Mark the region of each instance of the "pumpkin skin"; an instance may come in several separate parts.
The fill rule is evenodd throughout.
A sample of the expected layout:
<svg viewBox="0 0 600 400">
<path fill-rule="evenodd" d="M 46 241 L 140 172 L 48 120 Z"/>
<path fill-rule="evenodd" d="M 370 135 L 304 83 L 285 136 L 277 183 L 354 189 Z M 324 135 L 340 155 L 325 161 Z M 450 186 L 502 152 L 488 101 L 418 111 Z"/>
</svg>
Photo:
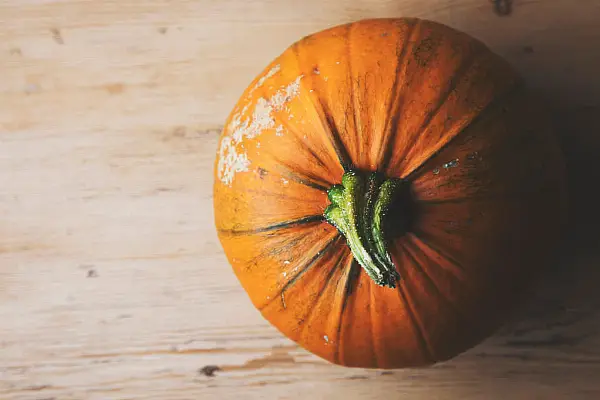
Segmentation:
<svg viewBox="0 0 600 400">
<path fill-rule="evenodd" d="M 366 368 L 399 368 L 425 366 L 450 359 L 481 342 L 501 326 L 527 295 L 538 274 L 552 261 L 566 217 L 565 173 L 562 155 L 547 118 L 511 66 L 476 39 L 439 23 L 412 18 L 362 20 L 321 31 L 297 41 L 266 67 L 244 92 L 227 121 L 221 137 L 215 165 L 214 208 L 217 234 L 233 270 L 255 307 L 282 333 L 314 354 L 338 365 Z M 386 223 L 398 226 L 407 217 L 411 222 L 406 230 L 389 241 L 388 248 L 400 277 L 395 288 L 379 286 L 360 267 L 339 230 L 322 217 L 330 201 L 326 192 L 349 170 L 378 171 L 388 177 L 401 178 L 409 185 L 410 203 Z"/>
</svg>

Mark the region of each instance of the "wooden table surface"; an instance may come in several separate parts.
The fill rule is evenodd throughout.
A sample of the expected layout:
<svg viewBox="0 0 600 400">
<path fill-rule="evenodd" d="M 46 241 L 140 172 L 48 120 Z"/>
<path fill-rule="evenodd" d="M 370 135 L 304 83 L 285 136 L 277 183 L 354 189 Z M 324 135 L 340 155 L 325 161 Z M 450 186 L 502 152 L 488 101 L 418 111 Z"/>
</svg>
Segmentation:
<svg viewBox="0 0 600 400">
<path fill-rule="evenodd" d="M 594 156 L 600 153 L 600 0 L 514 0 L 511 16 L 496 16 L 490 0 L 194 0 L 0 0 L 0 399 L 302 399 L 600 399 L 600 217 L 599 168 Z M 211 195 L 213 162 L 219 130 L 241 91 L 268 62 L 299 37 L 341 22 L 376 16 L 416 16 L 437 20 L 477 36 L 512 62 L 546 99 L 553 112 L 567 154 L 572 197 L 572 226 L 565 247 L 515 321 L 486 342 L 455 359 L 428 369 L 382 372 L 334 367 L 298 348 L 267 324 L 251 305 L 226 262 L 214 230 Z"/>
</svg>

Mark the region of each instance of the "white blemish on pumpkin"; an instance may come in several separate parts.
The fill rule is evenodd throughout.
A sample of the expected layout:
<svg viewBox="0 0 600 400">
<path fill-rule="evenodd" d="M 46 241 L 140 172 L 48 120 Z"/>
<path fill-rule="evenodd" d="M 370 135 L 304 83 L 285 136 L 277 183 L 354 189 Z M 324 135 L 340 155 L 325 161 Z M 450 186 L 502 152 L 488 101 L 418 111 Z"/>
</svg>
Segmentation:
<svg viewBox="0 0 600 400">
<path fill-rule="evenodd" d="M 222 140 L 219 152 L 219 162 L 218 166 L 219 178 L 226 184 L 230 184 L 233 178 L 235 172 L 247 171 L 250 163 L 245 153 L 238 153 L 234 141 L 231 137 L 224 137 Z"/>
<path fill-rule="evenodd" d="M 284 129 L 282 125 L 278 125 L 276 128 L 276 136 L 280 136 L 279 137 L 283 136 L 283 131 Z"/>
<path fill-rule="evenodd" d="M 260 142 L 257 142 L 256 147 L 259 148 L 260 148 Z"/>
<path fill-rule="evenodd" d="M 283 272 L 282 275 L 284 278 L 287 276 L 287 272 Z"/>
<path fill-rule="evenodd" d="M 282 177 L 281 181 L 285 187 L 286 186 L 290 183 L 289 182 L 287 179 L 283 178 Z"/>
<path fill-rule="evenodd" d="M 228 135 L 226 135 L 222 138 L 219 150 L 218 173 L 219 179 L 225 184 L 230 186 L 236 173 L 241 172 L 247 172 L 250 165 L 250 161 L 246 153 L 239 150 L 238 145 L 243 149 L 243 141 L 246 139 L 252 139 L 258 136 L 266 129 L 271 129 L 275 127 L 275 120 L 272 113 L 282 111 L 287 103 L 299 95 L 300 91 L 300 81 L 304 75 L 300 75 L 291 83 L 279 90 L 268 99 L 262 97 L 257 100 L 252 114 L 250 118 L 243 118 L 243 112 L 234 115 L 227 128 Z M 243 111 L 248 108 L 244 107 Z"/>
<path fill-rule="evenodd" d="M 273 76 L 278 72 L 279 72 L 281 68 L 279 64 L 277 64 L 268 71 L 264 76 L 259 79 L 257 83 L 254 87 L 254 89 L 261 87 L 267 79 L 271 78 Z"/>
<path fill-rule="evenodd" d="M 457 167 L 459 164 L 459 160 L 458 158 L 443 164 L 443 168 L 447 169 Z"/>
<path fill-rule="evenodd" d="M 247 110 L 248 110 L 249 106 L 247 103 L 242 109 L 240 113 L 238 114 L 242 115 L 246 114 Z"/>
<path fill-rule="evenodd" d="M 337 61 L 336 64 L 339 65 L 340 63 L 340 61 Z"/>
<path fill-rule="evenodd" d="M 328 82 L 326 81 L 328 81 L 328 77 L 324 77 L 324 81 Z"/>
<path fill-rule="evenodd" d="M 290 264 L 290 261 L 288 260 L 286 260 L 282 263 L 285 265 L 286 265 Z"/>
<path fill-rule="evenodd" d="M 304 135 L 303 138 L 306 139 L 307 139 L 307 135 Z"/>
<path fill-rule="evenodd" d="M 281 298 L 283 309 L 286 309 L 287 307 L 285 300 L 284 294 L 285 295 L 283 291 L 281 294 Z"/>
<path fill-rule="evenodd" d="M 315 90 L 312 89 L 310 89 L 309 92 L 311 93 Z"/>
<path fill-rule="evenodd" d="M 325 342 L 328 343 L 329 343 L 329 339 L 327 335 L 324 335 Z"/>
</svg>

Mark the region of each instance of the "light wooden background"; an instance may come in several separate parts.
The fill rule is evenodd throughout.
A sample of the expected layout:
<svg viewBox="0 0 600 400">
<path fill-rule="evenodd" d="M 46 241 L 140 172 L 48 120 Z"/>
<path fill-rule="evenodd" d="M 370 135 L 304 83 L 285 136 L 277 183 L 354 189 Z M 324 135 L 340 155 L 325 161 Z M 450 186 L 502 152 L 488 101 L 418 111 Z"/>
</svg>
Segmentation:
<svg viewBox="0 0 600 400">
<path fill-rule="evenodd" d="M 0 0 L 0 399 L 303 399 L 600 399 L 600 193 L 600 170 L 595 157 L 600 154 L 600 0 L 515 0 L 511 16 L 496 16 L 490 0 L 139 0 Z M 554 111 L 569 161 L 574 221 L 565 249 L 517 320 L 490 340 L 452 361 L 430 369 L 386 372 L 357 370 L 331 366 L 297 348 L 267 324 L 252 307 L 227 264 L 214 232 L 211 195 L 213 159 L 220 127 L 241 91 L 266 63 L 301 36 L 343 22 L 375 16 L 417 16 L 437 20 L 473 34 L 513 62 Z M 221 369 L 207 377 L 208 365 Z"/>
</svg>

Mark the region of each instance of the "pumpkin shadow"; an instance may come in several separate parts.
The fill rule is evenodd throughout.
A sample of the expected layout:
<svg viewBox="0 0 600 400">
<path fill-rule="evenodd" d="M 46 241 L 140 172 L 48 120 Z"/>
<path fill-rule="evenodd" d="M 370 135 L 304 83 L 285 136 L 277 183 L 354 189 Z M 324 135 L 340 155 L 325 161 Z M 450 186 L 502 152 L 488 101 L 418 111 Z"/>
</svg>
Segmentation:
<svg viewBox="0 0 600 400">
<path fill-rule="evenodd" d="M 544 272 L 538 285 L 533 292 L 531 301 L 520 310 L 514 319 L 489 340 L 468 354 L 476 355 L 497 349 L 505 352 L 525 353 L 543 348 L 545 354 L 560 358 L 567 352 L 582 353 L 600 347 L 600 189 L 596 186 L 600 185 L 600 82 L 597 77 L 600 70 L 600 27 L 591 15 L 598 15 L 600 4 L 579 8 L 532 2 L 528 4 L 520 3 L 508 17 L 488 17 L 484 25 L 480 15 L 470 20 L 465 14 L 458 24 L 451 21 L 442 21 L 481 39 L 496 52 L 507 59 L 522 75 L 530 88 L 542 98 L 550 112 L 566 161 L 569 203 L 569 221 L 562 246 L 553 265 L 543 266 Z M 556 21 L 561 21 L 559 30 Z"/>
<path fill-rule="evenodd" d="M 595 185 L 600 182 L 600 92 L 597 105 L 566 104 L 551 107 L 554 121 L 566 161 L 569 199 L 569 219 L 562 247 L 557 253 L 557 258 L 552 265 L 543 266 L 544 272 L 529 304 L 520 312 L 512 323 L 504 327 L 497 335 L 497 339 L 503 338 L 505 346 L 517 349 L 531 349 L 542 347 L 548 351 L 585 350 L 586 347 L 597 346 L 600 340 L 600 191 Z"/>
</svg>

